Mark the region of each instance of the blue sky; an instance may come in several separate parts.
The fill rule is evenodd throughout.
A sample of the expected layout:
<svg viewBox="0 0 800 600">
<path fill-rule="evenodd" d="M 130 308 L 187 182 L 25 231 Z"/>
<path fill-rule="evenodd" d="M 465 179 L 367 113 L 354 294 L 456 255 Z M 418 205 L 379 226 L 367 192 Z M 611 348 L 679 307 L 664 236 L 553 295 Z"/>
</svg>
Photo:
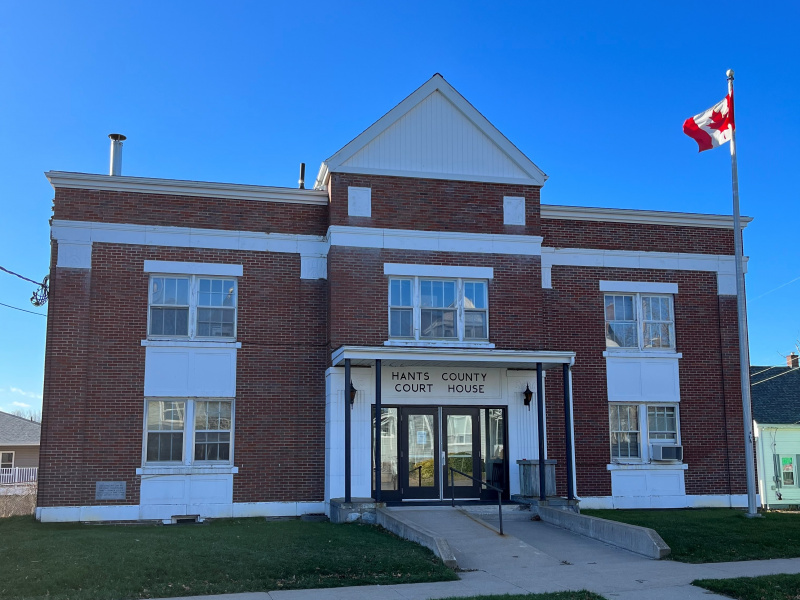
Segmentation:
<svg viewBox="0 0 800 600">
<path fill-rule="evenodd" d="M 129 175 L 295 187 L 300 161 L 315 175 L 319 164 L 438 71 L 550 176 L 541 196 L 546 203 L 726 214 L 731 211 L 729 148 L 697 153 L 695 143 L 680 131 L 683 120 L 717 103 L 726 93 L 725 70 L 736 69 L 737 135 L 742 212 L 756 219 L 745 232 L 745 251 L 751 258 L 747 279 L 752 363 L 780 365 L 800 340 L 800 258 L 797 254 L 798 189 L 793 179 L 800 163 L 796 35 L 800 8 L 797 2 L 618 2 L 408 2 L 404 3 L 194 2 L 6 2 L 0 8 L 0 265 L 39 281 L 48 271 L 52 190 L 42 173 L 48 170 L 108 173 L 108 132 L 127 134 L 122 173 Z M 0 410 L 41 406 L 46 319 L 0 306 L 4 324 L 0 345 Z M 42 313 L 28 303 L 33 285 L 0 272 L 0 302 Z"/>
</svg>

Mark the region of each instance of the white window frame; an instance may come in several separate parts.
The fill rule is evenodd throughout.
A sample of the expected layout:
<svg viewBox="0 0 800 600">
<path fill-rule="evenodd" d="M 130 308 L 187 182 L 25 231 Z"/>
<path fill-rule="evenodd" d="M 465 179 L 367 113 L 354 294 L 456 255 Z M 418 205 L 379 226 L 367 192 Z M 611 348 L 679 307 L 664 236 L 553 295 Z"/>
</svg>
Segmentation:
<svg viewBox="0 0 800 600">
<path fill-rule="evenodd" d="M 645 402 L 616 401 L 608 403 L 608 413 L 610 415 L 611 406 L 638 406 L 639 458 L 614 458 L 612 453 L 611 436 L 611 430 L 608 431 L 609 451 L 610 463 L 619 465 L 632 464 L 648 464 L 652 462 L 652 454 L 651 449 L 652 445 L 675 446 L 682 446 L 681 437 L 680 408 L 678 403 L 666 402 Z M 676 437 L 675 441 L 662 439 L 650 440 L 650 434 L 648 416 L 649 407 L 669 407 L 675 409 L 676 431 Z"/>
<path fill-rule="evenodd" d="M 675 352 L 676 347 L 675 330 L 675 315 L 674 296 L 671 294 L 644 292 L 620 291 L 604 290 L 603 295 L 604 333 L 607 350 L 617 352 Z M 609 320 L 605 314 L 608 296 L 633 297 L 633 321 L 636 334 L 636 345 L 627 347 L 610 345 L 607 332 L 609 323 L 616 319 Z M 669 328 L 671 345 L 667 347 L 646 347 L 644 343 L 644 331 L 646 323 L 666 323 Z M 645 298 L 664 298 L 669 300 L 671 317 L 671 321 L 661 321 L 645 320 L 643 305 Z"/>
<path fill-rule="evenodd" d="M 489 281 L 487 279 L 444 276 L 438 277 L 403 275 L 394 275 L 387 278 L 387 331 L 388 339 L 393 341 L 462 343 L 487 343 L 490 337 Z M 421 284 L 422 280 L 433 281 L 454 281 L 456 285 L 456 337 L 445 338 L 425 337 L 421 336 Z M 412 336 L 391 336 L 391 316 L 393 307 L 391 303 L 391 282 L 397 280 L 411 280 L 412 314 Z M 486 294 L 486 309 L 465 309 L 464 283 L 480 283 L 485 286 Z M 486 338 L 465 338 L 465 312 L 480 312 L 486 314 Z"/>
<path fill-rule="evenodd" d="M 147 313 L 147 340 L 175 340 L 190 341 L 194 340 L 205 341 L 233 341 L 237 340 L 238 314 L 238 277 L 232 276 L 177 273 L 153 273 L 149 273 L 147 293 L 148 304 Z M 187 335 L 157 335 L 151 333 L 151 310 L 153 306 L 151 302 L 152 282 L 154 278 L 164 278 L 187 279 L 189 284 L 188 327 Z M 201 336 L 197 334 L 197 325 L 198 308 L 205 308 L 199 306 L 199 294 L 200 280 L 225 280 L 234 282 L 233 331 L 233 336 Z M 229 311 L 230 307 L 219 307 Z M 155 305 L 156 307 L 163 306 L 167 307 L 171 305 Z"/>
<path fill-rule="evenodd" d="M 778 489 L 785 488 L 796 488 L 800 487 L 798 480 L 798 462 L 800 459 L 800 455 L 796 454 L 786 454 L 776 453 L 775 455 L 777 459 L 775 466 L 776 470 L 775 476 L 776 480 L 776 486 Z M 793 484 L 788 484 L 784 482 L 783 475 L 784 471 L 782 463 L 782 458 L 791 458 L 792 462 Z"/>
<path fill-rule="evenodd" d="M 15 451 L 2 451 L 0 454 L 0 468 L 9 468 L 13 469 L 15 462 Z M 10 454 L 11 456 L 10 465 L 12 466 L 8 467 L 2 466 L 5 462 L 7 465 L 8 461 L 2 461 L 2 456 L 6 455 Z"/>
<path fill-rule="evenodd" d="M 142 467 L 228 467 L 234 464 L 235 423 L 236 417 L 235 398 L 227 398 L 206 397 L 198 398 L 173 397 L 146 397 L 144 407 L 144 426 L 142 450 Z M 181 461 L 147 461 L 148 428 L 148 418 L 149 402 L 168 401 L 183 402 L 185 407 L 183 436 L 182 457 Z M 197 431 L 195 425 L 196 402 L 229 402 L 231 406 L 231 421 L 229 459 L 210 461 L 194 459 L 195 440 Z M 204 431 L 220 431 L 218 430 L 200 430 Z"/>
</svg>

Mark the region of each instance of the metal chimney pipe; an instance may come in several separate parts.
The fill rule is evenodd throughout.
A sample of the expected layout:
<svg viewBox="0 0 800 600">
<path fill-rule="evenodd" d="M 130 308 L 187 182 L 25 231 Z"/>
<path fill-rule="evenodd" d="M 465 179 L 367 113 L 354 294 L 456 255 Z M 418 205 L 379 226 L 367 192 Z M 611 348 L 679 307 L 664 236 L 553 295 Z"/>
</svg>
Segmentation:
<svg viewBox="0 0 800 600">
<path fill-rule="evenodd" d="M 121 175 L 122 153 L 123 141 L 127 139 L 125 135 L 113 133 L 108 135 L 111 141 L 110 154 L 110 159 L 109 176 L 117 176 Z"/>
<path fill-rule="evenodd" d="M 300 175 L 298 183 L 299 185 L 299 189 L 305 189 L 304 185 L 305 167 L 305 163 L 301 163 L 300 168 Z"/>
</svg>

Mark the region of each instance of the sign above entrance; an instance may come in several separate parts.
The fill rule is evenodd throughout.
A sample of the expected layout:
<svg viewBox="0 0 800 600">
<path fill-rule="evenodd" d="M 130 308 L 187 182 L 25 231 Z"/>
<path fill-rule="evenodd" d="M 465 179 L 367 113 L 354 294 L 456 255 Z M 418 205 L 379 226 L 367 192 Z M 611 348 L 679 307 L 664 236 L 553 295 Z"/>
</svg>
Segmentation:
<svg viewBox="0 0 800 600">
<path fill-rule="evenodd" d="M 497 399 L 501 397 L 500 378 L 500 371 L 496 369 L 424 367 L 393 367 L 382 369 L 382 393 L 384 397 L 416 399 Z"/>
</svg>

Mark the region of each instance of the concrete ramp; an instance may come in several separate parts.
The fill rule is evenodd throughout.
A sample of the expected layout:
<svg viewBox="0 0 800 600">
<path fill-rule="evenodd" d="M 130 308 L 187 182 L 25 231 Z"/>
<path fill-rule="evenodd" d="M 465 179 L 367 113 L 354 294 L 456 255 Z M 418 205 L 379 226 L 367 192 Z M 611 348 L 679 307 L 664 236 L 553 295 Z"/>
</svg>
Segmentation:
<svg viewBox="0 0 800 600">
<path fill-rule="evenodd" d="M 527 567 L 558 565 L 558 561 L 530 545 L 511 535 L 500 536 L 495 526 L 488 524 L 458 508 L 446 507 L 393 507 L 379 510 L 378 522 L 386 528 L 400 536 L 425 545 L 445 560 L 436 548 L 446 549 L 453 568 L 467 571 L 472 570 L 492 571 L 496 568 L 514 562 Z M 529 521 L 532 513 L 518 510 L 513 506 L 504 508 L 504 519 L 511 518 L 510 513 Z"/>
</svg>

